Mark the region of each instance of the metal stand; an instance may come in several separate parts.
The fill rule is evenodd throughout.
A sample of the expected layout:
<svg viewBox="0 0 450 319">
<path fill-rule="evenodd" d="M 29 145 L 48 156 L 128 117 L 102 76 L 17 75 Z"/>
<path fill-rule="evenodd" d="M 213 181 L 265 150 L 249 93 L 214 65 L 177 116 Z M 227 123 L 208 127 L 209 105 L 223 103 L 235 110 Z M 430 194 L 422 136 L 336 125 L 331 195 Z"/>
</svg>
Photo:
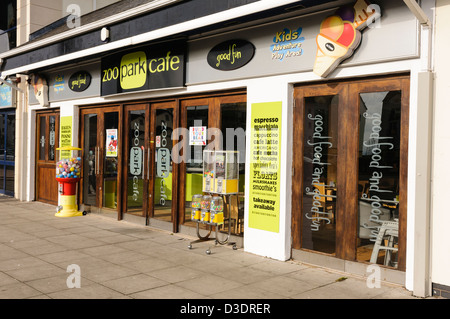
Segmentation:
<svg viewBox="0 0 450 319">
<path fill-rule="evenodd" d="M 218 233 L 218 229 L 221 224 L 209 222 L 198 220 L 191 220 L 197 223 L 196 227 L 198 239 L 190 243 L 188 246 L 189 249 L 193 249 L 192 244 L 204 241 L 215 240 L 215 245 L 219 244 L 222 245 L 232 245 L 233 250 L 237 250 L 236 242 L 229 242 L 231 235 L 231 217 L 230 210 L 227 209 L 228 217 L 228 233 L 226 239 L 222 241 L 219 238 Z M 200 224 L 204 224 L 209 225 L 209 233 L 205 236 L 200 236 Z M 215 226 L 215 238 L 210 238 L 213 226 Z M 206 250 L 206 254 L 211 254 L 211 246 Z M 229 197 L 226 206 L 230 205 Z M 226 196 L 231 196 L 227 194 Z"/>
</svg>

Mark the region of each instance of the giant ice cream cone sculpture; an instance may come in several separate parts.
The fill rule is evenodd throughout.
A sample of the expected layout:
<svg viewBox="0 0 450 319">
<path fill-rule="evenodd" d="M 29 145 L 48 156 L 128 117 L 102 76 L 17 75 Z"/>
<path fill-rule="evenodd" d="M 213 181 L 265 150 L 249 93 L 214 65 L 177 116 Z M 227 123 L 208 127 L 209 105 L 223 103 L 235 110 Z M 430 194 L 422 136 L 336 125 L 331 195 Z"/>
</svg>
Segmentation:
<svg viewBox="0 0 450 319">
<path fill-rule="evenodd" d="M 326 18 L 322 23 L 320 29 L 320 33 L 316 39 L 318 49 L 313 72 L 322 77 L 326 77 L 344 60 L 350 57 L 361 42 L 361 30 L 367 26 L 367 21 L 371 18 L 378 18 L 380 14 L 369 10 L 369 3 L 364 0 L 358 0 L 353 7 L 343 7 L 338 10 L 335 15 Z"/>
</svg>

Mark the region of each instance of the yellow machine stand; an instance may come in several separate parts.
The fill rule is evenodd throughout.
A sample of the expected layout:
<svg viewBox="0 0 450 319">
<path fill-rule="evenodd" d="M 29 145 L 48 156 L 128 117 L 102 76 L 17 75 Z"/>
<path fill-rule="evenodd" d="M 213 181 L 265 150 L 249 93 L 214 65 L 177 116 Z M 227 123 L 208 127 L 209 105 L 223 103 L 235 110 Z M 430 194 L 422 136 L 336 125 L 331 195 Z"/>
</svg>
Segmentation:
<svg viewBox="0 0 450 319">
<path fill-rule="evenodd" d="M 60 217 L 70 217 L 83 216 L 84 212 L 78 211 L 78 206 L 76 203 L 76 195 L 61 195 L 60 200 L 61 204 L 60 208 L 61 208 L 55 215 L 55 216 Z"/>
</svg>

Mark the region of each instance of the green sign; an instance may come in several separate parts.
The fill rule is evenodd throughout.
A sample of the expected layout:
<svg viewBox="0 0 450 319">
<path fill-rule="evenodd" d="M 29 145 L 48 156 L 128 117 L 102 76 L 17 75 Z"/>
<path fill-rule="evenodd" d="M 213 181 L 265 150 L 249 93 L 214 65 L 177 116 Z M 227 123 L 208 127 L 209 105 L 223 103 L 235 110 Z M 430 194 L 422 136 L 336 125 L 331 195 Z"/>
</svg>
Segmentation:
<svg viewBox="0 0 450 319">
<path fill-rule="evenodd" d="M 250 185 L 249 208 L 249 227 L 279 233 L 280 205 L 280 170 L 282 106 L 282 102 L 269 102 L 252 104 L 251 120 L 250 155 Z"/>
</svg>

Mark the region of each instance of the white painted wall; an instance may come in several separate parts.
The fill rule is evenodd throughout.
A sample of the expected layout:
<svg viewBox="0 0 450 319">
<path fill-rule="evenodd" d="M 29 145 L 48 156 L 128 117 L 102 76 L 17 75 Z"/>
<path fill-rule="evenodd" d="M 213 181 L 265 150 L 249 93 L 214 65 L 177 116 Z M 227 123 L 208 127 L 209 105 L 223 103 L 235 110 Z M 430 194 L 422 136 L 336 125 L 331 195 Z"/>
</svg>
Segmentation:
<svg viewBox="0 0 450 319">
<path fill-rule="evenodd" d="M 449 98 L 450 86 L 450 59 L 449 61 L 450 43 L 448 36 L 450 29 L 450 0 L 438 0 L 436 7 L 436 19 L 435 62 L 436 78 L 435 87 L 434 120 L 433 167 L 432 206 L 432 271 L 432 282 L 448 286 L 450 286 L 450 240 L 448 236 L 448 228 L 450 224 L 450 208 L 448 201 L 450 173 L 450 167 L 449 163 L 450 153 L 450 132 L 448 128 L 448 123 L 450 116 Z"/>
</svg>

